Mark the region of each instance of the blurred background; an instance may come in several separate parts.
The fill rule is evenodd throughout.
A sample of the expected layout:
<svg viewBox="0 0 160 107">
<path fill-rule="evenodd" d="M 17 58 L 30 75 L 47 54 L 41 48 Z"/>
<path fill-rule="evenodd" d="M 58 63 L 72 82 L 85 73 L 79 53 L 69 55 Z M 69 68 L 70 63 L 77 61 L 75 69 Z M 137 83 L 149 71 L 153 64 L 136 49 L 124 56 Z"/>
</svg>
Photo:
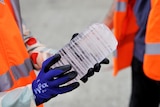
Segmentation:
<svg viewBox="0 0 160 107">
<path fill-rule="evenodd" d="M 58 50 L 64 46 L 65 44 L 69 42 L 73 34 L 83 31 L 85 28 L 94 23 L 102 23 L 111 5 L 112 0 L 59 0 L 20 0 L 21 6 L 21 10 L 23 18 L 26 24 L 32 33 L 36 37 L 44 44 L 48 47 Z M 44 104 L 48 107 L 127 107 L 130 96 L 130 68 L 126 69 L 121 72 L 115 77 L 113 77 L 112 72 L 113 69 L 112 64 L 112 55 L 108 56 L 110 60 L 110 65 L 102 65 L 102 69 L 101 69 L 100 73 L 96 73 L 92 78 L 90 78 L 88 82 L 84 84 L 81 81 L 81 86 L 77 89 L 69 93 L 63 94 L 55 98 Z"/>
</svg>

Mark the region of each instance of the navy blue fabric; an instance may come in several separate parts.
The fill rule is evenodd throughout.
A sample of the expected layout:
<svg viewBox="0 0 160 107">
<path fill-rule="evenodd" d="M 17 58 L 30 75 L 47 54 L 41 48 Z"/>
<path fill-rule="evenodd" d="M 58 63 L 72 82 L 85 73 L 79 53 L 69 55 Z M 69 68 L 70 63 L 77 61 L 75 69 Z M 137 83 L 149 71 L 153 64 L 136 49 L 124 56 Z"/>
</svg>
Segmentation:
<svg viewBox="0 0 160 107">
<path fill-rule="evenodd" d="M 139 27 L 139 29 L 136 35 L 135 39 L 134 43 L 135 41 L 134 51 L 134 55 L 139 61 L 143 62 L 143 58 L 145 50 L 145 44 L 144 42 L 146 30 L 146 26 L 147 22 L 150 9 L 150 0 L 136 0 L 135 6 L 134 7 L 134 11 L 137 21 L 137 23 Z"/>
</svg>

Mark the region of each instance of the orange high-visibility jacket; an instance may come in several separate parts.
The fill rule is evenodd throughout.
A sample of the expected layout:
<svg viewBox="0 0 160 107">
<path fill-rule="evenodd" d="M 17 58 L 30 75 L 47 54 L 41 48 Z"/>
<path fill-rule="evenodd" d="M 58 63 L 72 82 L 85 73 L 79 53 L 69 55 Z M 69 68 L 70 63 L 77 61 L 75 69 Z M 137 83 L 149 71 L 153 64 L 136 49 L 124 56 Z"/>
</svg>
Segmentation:
<svg viewBox="0 0 160 107">
<path fill-rule="evenodd" d="M 116 2 L 114 16 L 114 20 L 113 25 L 114 29 L 114 33 L 117 39 L 118 43 L 117 49 L 114 54 L 114 74 L 112 75 L 116 75 L 118 72 L 120 70 L 129 66 L 130 66 L 133 54 L 134 38 L 135 35 L 138 29 L 138 25 L 136 23 L 136 19 L 133 12 L 133 8 L 135 0 L 117 0 Z"/>
<path fill-rule="evenodd" d="M 118 72 L 120 70 L 129 66 L 130 66 L 133 55 L 134 39 L 134 37 L 138 29 L 138 27 L 136 23 L 136 17 L 134 16 L 133 9 L 134 4 L 135 0 L 117 0 L 116 6 L 116 10 L 114 14 L 114 32 L 117 39 L 119 43 L 117 49 L 115 53 L 114 62 L 114 74 L 115 76 Z M 143 64 L 144 72 L 149 78 L 156 80 L 160 80 L 160 36 L 159 37 L 160 33 L 159 27 L 160 23 L 160 10 L 159 12 L 160 6 L 160 1 L 158 0 L 151 0 L 151 8 L 147 25 L 145 41 L 146 46 L 145 49 L 144 62 L 143 60 L 144 66 Z"/>
<path fill-rule="evenodd" d="M 6 0 L 3 5 L 1 2 L 0 7 L 0 47 L 1 45 L 0 52 L 0 82 L 1 80 L 0 87 L 0 91 L 4 91 L 8 90 L 22 86 L 24 86 L 32 82 L 35 77 L 35 76 L 29 55 L 26 49 L 22 36 L 21 31 L 21 27 L 20 22 L 21 24 L 21 18 L 17 15 L 15 15 L 19 13 L 14 13 L 15 11 L 10 2 L 10 0 Z"/>
<path fill-rule="evenodd" d="M 160 10 L 159 12 L 160 8 L 160 0 L 151 0 L 151 9 L 148 20 L 147 27 L 145 42 L 146 44 L 145 50 L 146 49 L 144 57 L 144 66 L 143 66 L 145 74 L 150 78 L 156 80 L 160 81 Z"/>
<path fill-rule="evenodd" d="M 35 106 L 34 97 L 32 92 L 31 85 L 32 81 L 36 78 L 33 68 L 29 55 L 25 46 L 22 34 L 22 26 L 20 13 L 19 0 L 1 0 L 0 3 L 0 92 L 2 93 L 0 96 L 0 106 L 3 107 L 8 107 L 12 106 L 17 107 L 22 107 L 23 105 L 28 107 L 31 106 L 31 107 Z"/>
</svg>

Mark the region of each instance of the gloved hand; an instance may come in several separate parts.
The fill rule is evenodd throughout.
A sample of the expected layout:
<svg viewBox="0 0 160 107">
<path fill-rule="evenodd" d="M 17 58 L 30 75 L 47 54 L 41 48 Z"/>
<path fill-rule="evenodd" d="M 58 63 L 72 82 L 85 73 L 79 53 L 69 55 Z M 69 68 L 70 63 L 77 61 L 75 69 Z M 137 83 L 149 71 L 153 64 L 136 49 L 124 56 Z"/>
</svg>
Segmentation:
<svg viewBox="0 0 160 107">
<path fill-rule="evenodd" d="M 107 58 L 103 59 L 100 63 L 96 63 L 93 68 L 90 68 L 85 76 L 83 76 L 80 80 L 85 83 L 88 81 L 88 78 L 94 75 L 94 72 L 99 72 L 101 68 L 101 64 L 109 64 L 109 60 L 110 59 Z M 78 34 L 79 33 L 75 33 L 75 35 L 74 33 L 72 37 L 71 40 L 77 36 Z"/>
<path fill-rule="evenodd" d="M 80 80 L 85 83 L 87 82 L 89 77 L 93 76 L 95 72 L 99 72 L 101 68 L 101 64 L 109 64 L 109 61 L 106 57 L 104 60 L 99 63 L 96 63 L 93 68 L 90 68 L 85 76 L 83 76 Z"/>
<path fill-rule="evenodd" d="M 64 84 L 71 80 L 75 78 L 77 76 L 77 72 L 76 71 L 68 72 L 71 68 L 71 66 L 69 65 L 62 66 L 54 68 L 55 69 L 49 68 L 54 64 L 61 58 L 59 54 L 57 54 L 52 57 L 49 58 L 43 62 L 41 71 L 37 77 L 37 79 L 33 81 L 32 85 L 32 89 L 35 96 L 35 99 L 36 105 L 39 105 L 45 102 L 58 95 L 59 94 L 61 94 L 72 91 L 73 90 L 79 86 L 79 83 L 77 82 L 72 83 L 68 85 Z"/>
</svg>

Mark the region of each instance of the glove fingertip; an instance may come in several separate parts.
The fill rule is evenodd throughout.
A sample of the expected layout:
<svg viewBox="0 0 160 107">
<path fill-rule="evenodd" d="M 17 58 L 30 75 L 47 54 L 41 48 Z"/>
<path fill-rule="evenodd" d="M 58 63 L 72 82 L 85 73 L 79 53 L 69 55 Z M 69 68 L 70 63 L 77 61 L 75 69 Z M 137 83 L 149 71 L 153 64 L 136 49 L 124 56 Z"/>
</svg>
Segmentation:
<svg viewBox="0 0 160 107">
<path fill-rule="evenodd" d="M 61 57 L 60 54 L 55 54 L 55 55 L 51 57 L 44 61 L 42 66 L 44 66 L 44 71 L 47 72 L 48 72 L 48 71 L 52 65 L 59 61 Z"/>
<path fill-rule="evenodd" d="M 86 73 L 87 77 L 90 77 L 94 75 L 94 69 L 92 68 L 90 68 L 87 73 L 87 75 Z"/>
<path fill-rule="evenodd" d="M 53 68 L 55 69 L 59 69 L 63 71 L 63 73 L 67 72 L 67 71 L 71 70 L 72 66 L 69 64 L 67 65 L 60 66 L 58 67 Z"/>
<path fill-rule="evenodd" d="M 109 64 L 109 62 L 110 62 L 108 58 L 106 58 L 99 63 L 101 64 Z"/>
<path fill-rule="evenodd" d="M 86 83 L 88 81 L 88 77 L 86 76 L 85 76 L 80 79 L 83 83 Z"/>
<path fill-rule="evenodd" d="M 80 86 L 79 82 L 75 82 L 71 84 L 71 86 L 74 90 L 75 89 Z"/>
<path fill-rule="evenodd" d="M 68 77 L 71 79 L 73 79 L 79 74 L 75 71 L 70 72 L 68 73 Z"/>
<path fill-rule="evenodd" d="M 99 72 L 101 67 L 100 63 L 96 63 L 94 66 L 94 70 L 95 72 Z"/>
<path fill-rule="evenodd" d="M 57 53 L 53 56 L 54 58 L 54 62 L 53 60 L 54 64 L 60 60 L 61 59 L 61 55 Z"/>
<path fill-rule="evenodd" d="M 76 37 L 79 33 L 74 33 L 76 34 L 73 34 L 72 38 L 71 39 L 71 40 Z"/>
</svg>

